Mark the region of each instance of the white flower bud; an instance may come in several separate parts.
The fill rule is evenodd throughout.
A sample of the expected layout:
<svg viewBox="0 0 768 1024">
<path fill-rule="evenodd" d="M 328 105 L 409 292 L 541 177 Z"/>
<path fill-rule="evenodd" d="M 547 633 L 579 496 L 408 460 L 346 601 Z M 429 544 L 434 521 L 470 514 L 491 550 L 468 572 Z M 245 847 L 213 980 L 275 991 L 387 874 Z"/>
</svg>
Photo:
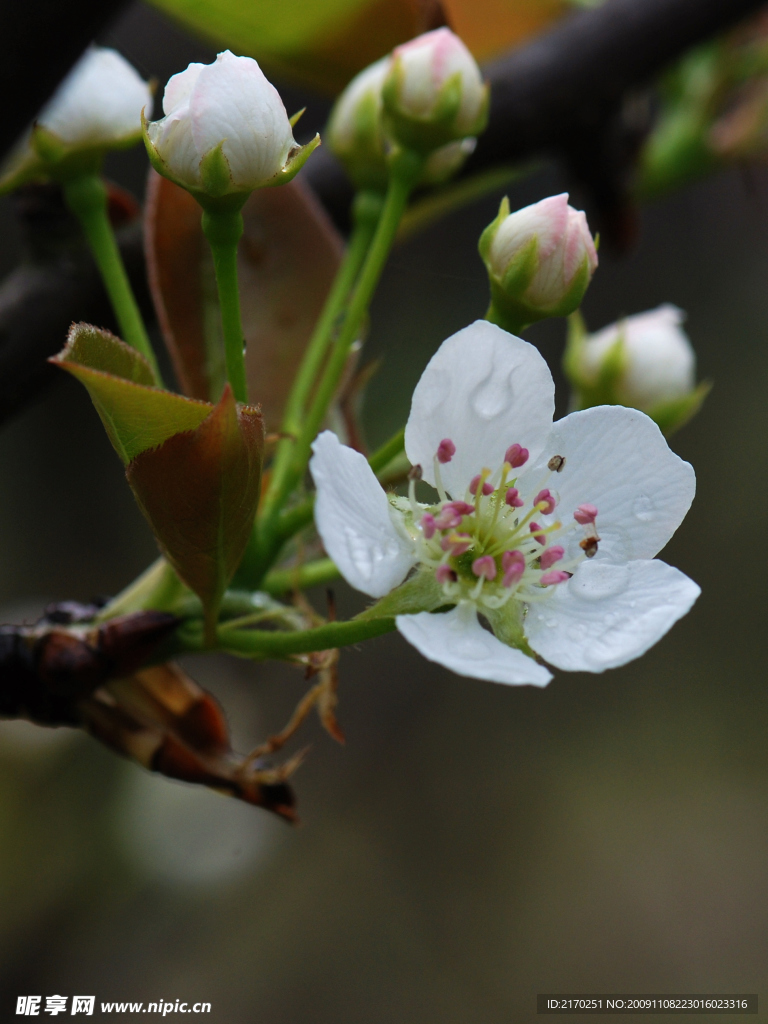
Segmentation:
<svg viewBox="0 0 768 1024">
<path fill-rule="evenodd" d="M 320 139 L 299 148 L 293 137 L 291 124 L 277 90 L 266 78 L 255 60 L 225 51 L 210 65 L 192 64 L 183 72 L 172 77 L 166 87 L 163 100 L 164 119 L 145 124 L 145 138 L 150 159 L 157 170 L 201 199 L 248 194 L 255 188 L 288 180 L 296 174 Z"/>
<path fill-rule="evenodd" d="M 140 139 L 142 111 L 146 107 L 151 109 L 152 93 L 149 85 L 121 55 L 112 49 L 93 46 L 87 51 L 65 79 L 12 156 L 8 172 L 0 183 L 0 189 L 7 190 L 35 177 L 66 176 L 71 170 L 79 168 L 89 159 L 96 164 L 106 150 L 131 145 Z"/>
<path fill-rule="evenodd" d="M 580 361 L 581 372 L 587 381 L 596 381 L 606 358 L 618 341 L 622 343 L 621 369 L 616 384 L 616 394 L 622 404 L 633 406 L 646 411 L 658 404 L 682 397 L 693 390 L 695 383 L 695 354 L 687 336 L 681 327 L 684 317 L 684 312 L 672 304 L 665 304 L 654 310 L 628 317 L 599 331 L 585 339 L 581 348 Z"/>
<path fill-rule="evenodd" d="M 488 88 L 484 85 L 479 67 L 464 43 L 446 27 L 418 37 L 396 48 L 393 52 L 383 91 L 387 131 L 401 145 L 425 154 L 446 144 L 479 134 L 486 126 L 488 106 Z"/>
<path fill-rule="evenodd" d="M 509 212 L 508 199 L 502 201 L 498 217 L 483 233 L 479 247 L 490 277 L 494 313 L 502 327 L 510 322 L 513 330 L 547 317 L 567 315 L 578 308 L 598 263 L 597 253 L 584 213 L 569 206 L 567 193 L 547 198 L 513 213 Z"/>
<path fill-rule="evenodd" d="M 385 57 L 366 68 L 355 77 L 341 94 L 334 105 L 325 135 L 326 140 L 333 152 L 344 165 L 350 177 L 358 188 L 385 188 L 387 181 L 386 145 L 382 121 L 382 87 L 390 66 L 390 57 Z"/>
</svg>

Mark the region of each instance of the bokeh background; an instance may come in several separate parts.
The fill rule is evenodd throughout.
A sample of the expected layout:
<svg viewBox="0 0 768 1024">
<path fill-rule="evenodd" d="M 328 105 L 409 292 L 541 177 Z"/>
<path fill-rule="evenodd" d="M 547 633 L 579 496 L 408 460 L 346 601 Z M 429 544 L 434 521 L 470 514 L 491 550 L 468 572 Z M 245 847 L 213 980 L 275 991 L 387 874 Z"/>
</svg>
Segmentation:
<svg viewBox="0 0 768 1024">
<path fill-rule="evenodd" d="M 251 807 L 143 772 L 79 733 L 0 723 L 0 1015 L 10 1021 L 18 994 L 93 993 L 98 1001 L 205 1000 L 213 1003 L 212 1024 L 503 1023 L 534 1018 L 536 992 L 768 992 L 768 706 L 765 663 L 766 632 L 768 363 L 768 175 L 758 168 L 747 176 L 730 170 L 643 208 L 639 243 L 629 256 L 604 255 L 583 309 L 591 328 L 669 300 L 685 308 L 702 375 L 715 383 L 702 413 L 671 442 L 698 471 L 698 499 L 663 556 L 701 584 L 703 595 L 691 614 L 642 660 L 601 676 L 559 674 L 545 691 L 463 680 L 423 660 L 396 634 L 343 653 L 339 716 L 349 742 L 341 749 L 311 724 L 312 751 L 296 779 L 303 824 L 294 830 Z M 7 426 L 0 437 L 0 620 L 30 622 L 49 600 L 115 593 L 147 565 L 156 550 L 85 392 L 65 375 L 42 399 Z M 492 194 L 396 249 L 373 307 L 368 355 L 383 362 L 367 394 L 366 427 L 374 444 L 401 424 L 413 385 L 440 340 L 484 313 L 488 292 L 475 244 L 501 197 Z M 241 749 L 281 727 L 304 688 L 296 669 L 211 658 L 189 660 L 189 671 L 222 699 Z M 159 81 L 213 52 L 147 8 L 136 4 L 103 39 Z M 514 208 L 564 188 L 557 170 L 545 168 L 510 191 Z M 140 193 L 146 164 L 138 150 L 111 163 L 111 177 Z M 529 331 L 556 373 L 564 341 L 561 321 Z M 18 239 L 7 201 L 1 207 L 3 272 L 17 260 Z M 288 91 L 288 107 L 310 103 L 307 117 L 323 123 L 327 100 Z M 359 598 L 341 584 L 336 591 L 344 614 L 361 607 Z"/>
</svg>

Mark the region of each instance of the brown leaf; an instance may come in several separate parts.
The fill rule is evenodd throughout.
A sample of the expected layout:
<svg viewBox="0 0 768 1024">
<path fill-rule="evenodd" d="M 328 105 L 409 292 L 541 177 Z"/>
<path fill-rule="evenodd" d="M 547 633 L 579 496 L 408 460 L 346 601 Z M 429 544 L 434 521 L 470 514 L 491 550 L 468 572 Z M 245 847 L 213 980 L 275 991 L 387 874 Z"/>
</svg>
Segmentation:
<svg viewBox="0 0 768 1024">
<path fill-rule="evenodd" d="M 227 385 L 219 403 L 196 429 L 174 435 L 158 447 L 143 452 L 130 462 L 125 472 L 140 507 L 151 525 L 163 552 L 180 577 L 202 600 L 210 629 L 217 613 L 219 602 L 241 559 L 250 534 L 258 501 L 264 436 L 261 414 L 256 407 L 236 405 L 231 389 Z"/>
<path fill-rule="evenodd" d="M 297 180 L 283 187 L 255 190 L 243 209 L 244 233 L 239 252 L 239 274 L 248 381 L 251 398 L 261 404 L 267 429 L 278 429 L 285 400 L 296 369 L 339 265 L 343 249 L 342 239 L 310 191 Z M 200 226 L 201 209 L 189 194 L 152 171 L 149 178 L 145 233 L 150 283 L 161 326 L 181 387 L 187 395 L 200 398 L 218 397 L 222 384 L 223 355 L 212 263 Z"/>
<path fill-rule="evenodd" d="M 293 765 L 275 769 L 262 767 L 249 758 L 232 751 L 227 722 L 222 710 L 213 697 L 199 686 L 175 664 L 168 663 L 144 670 L 129 678 L 111 681 L 80 703 L 79 708 L 87 729 L 110 748 L 129 757 L 149 769 L 173 778 L 204 785 L 274 812 L 291 822 L 295 820 L 295 799 L 287 780 Z"/>
</svg>

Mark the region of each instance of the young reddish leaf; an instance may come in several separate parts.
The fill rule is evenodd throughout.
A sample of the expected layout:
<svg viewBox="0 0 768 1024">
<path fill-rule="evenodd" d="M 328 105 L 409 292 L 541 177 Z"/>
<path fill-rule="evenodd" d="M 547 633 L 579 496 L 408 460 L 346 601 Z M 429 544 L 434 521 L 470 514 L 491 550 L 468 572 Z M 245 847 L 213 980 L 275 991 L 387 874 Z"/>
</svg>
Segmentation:
<svg viewBox="0 0 768 1024">
<path fill-rule="evenodd" d="M 66 346 L 61 353 L 50 360 L 80 380 L 86 387 L 113 445 L 125 464 L 144 451 L 162 444 L 172 435 L 196 428 L 211 412 L 211 404 L 190 399 L 155 387 L 152 371 L 143 356 L 110 333 L 85 324 L 76 324 L 71 327 Z"/>
<path fill-rule="evenodd" d="M 294 375 L 339 264 L 343 248 L 341 238 L 311 193 L 296 180 L 280 188 L 255 190 L 243 209 L 244 235 L 240 245 L 238 267 L 250 397 L 261 404 L 267 430 L 278 429 L 284 404 Z M 218 398 L 223 384 L 223 351 L 212 261 L 202 233 L 200 207 L 188 193 L 153 171 L 149 179 L 145 234 L 150 283 L 161 327 L 184 393 L 197 398 Z"/>
<path fill-rule="evenodd" d="M 220 401 L 195 429 L 169 437 L 160 446 L 138 454 L 127 467 L 126 474 L 140 507 L 150 523 L 164 554 L 182 580 L 200 597 L 205 609 L 209 632 L 213 626 L 221 598 L 241 559 L 250 534 L 258 501 L 264 437 L 262 418 L 258 408 L 236 405 L 231 389 L 228 384 Z"/>
</svg>

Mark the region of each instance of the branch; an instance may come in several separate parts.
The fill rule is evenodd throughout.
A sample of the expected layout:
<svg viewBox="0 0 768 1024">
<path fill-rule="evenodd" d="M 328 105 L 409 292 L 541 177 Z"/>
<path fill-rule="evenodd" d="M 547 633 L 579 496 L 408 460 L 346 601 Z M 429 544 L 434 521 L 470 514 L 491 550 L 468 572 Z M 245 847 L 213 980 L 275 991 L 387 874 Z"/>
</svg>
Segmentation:
<svg viewBox="0 0 768 1024">
<path fill-rule="evenodd" d="M 765 0 L 609 0 L 604 5 L 572 15 L 541 36 L 485 68 L 491 87 L 490 122 L 462 173 L 467 176 L 502 162 L 519 161 L 544 152 L 563 156 L 577 173 L 584 161 L 578 149 L 594 150 L 595 136 L 618 109 L 627 93 L 644 85 L 689 48 L 730 27 L 765 5 Z M 343 170 L 325 148 L 315 154 L 303 173 L 337 223 L 345 224 L 352 192 Z"/>
</svg>

